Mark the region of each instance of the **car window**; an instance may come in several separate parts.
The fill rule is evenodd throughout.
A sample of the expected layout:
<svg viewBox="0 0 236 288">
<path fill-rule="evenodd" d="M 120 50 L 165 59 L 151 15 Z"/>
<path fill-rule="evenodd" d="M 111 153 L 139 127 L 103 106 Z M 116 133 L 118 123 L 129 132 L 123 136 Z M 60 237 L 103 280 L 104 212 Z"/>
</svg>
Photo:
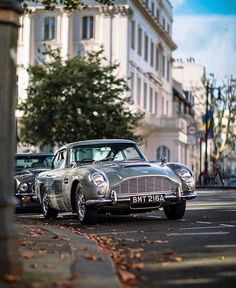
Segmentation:
<svg viewBox="0 0 236 288">
<path fill-rule="evenodd" d="M 54 169 L 58 169 L 66 167 L 65 166 L 66 154 L 66 150 L 61 150 L 63 151 L 59 151 L 56 155 L 53 161 L 53 165 Z"/>
<path fill-rule="evenodd" d="M 25 169 L 38 168 L 50 168 L 53 156 L 54 155 L 47 155 L 33 154 L 34 155 L 29 154 L 21 155 L 23 154 L 19 155 L 16 155 L 15 160 L 15 170 L 18 171 Z"/>
<path fill-rule="evenodd" d="M 98 145 L 78 146 L 74 147 L 70 149 L 69 154 L 69 163 L 70 165 L 75 162 L 87 162 L 98 161 L 102 160 L 111 159 L 115 161 L 119 161 L 133 159 L 144 159 L 144 158 L 135 145 L 122 144 L 113 143 L 111 144 L 107 144 L 103 145 L 99 144 Z"/>
<path fill-rule="evenodd" d="M 130 159 L 140 159 L 140 156 L 138 152 L 135 148 L 136 147 L 128 147 L 124 149 L 123 152 L 125 156 L 125 158 L 129 160 Z"/>
</svg>

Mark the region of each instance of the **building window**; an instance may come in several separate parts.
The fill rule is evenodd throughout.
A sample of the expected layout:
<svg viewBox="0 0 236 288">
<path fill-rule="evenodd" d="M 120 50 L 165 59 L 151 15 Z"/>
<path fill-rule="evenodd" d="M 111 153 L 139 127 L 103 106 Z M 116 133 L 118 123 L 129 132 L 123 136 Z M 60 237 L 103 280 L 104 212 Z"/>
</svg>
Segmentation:
<svg viewBox="0 0 236 288">
<path fill-rule="evenodd" d="M 170 161 L 170 151 L 168 147 L 164 146 L 161 146 L 157 148 L 156 153 L 156 160 L 161 160 L 159 159 L 163 156 L 166 156 L 167 157 L 167 161 Z"/>
<path fill-rule="evenodd" d="M 141 103 L 141 78 L 139 77 L 137 77 L 137 104 L 140 105 Z"/>
<path fill-rule="evenodd" d="M 144 82 L 143 93 L 143 101 L 144 105 L 143 105 L 145 110 L 146 108 L 147 110 L 147 83 Z"/>
<path fill-rule="evenodd" d="M 163 79 L 165 76 L 165 70 L 166 62 L 166 58 L 164 54 L 162 57 L 162 73 Z"/>
<path fill-rule="evenodd" d="M 153 68 L 154 64 L 154 44 L 155 43 L 151 42 L 151 46 L 150 57 L 150 64 Z"/>
<path fill-rule="evenodd" d="M 151 4 L 151 8 L 152 14 L 154 17 L 155 5 L 153 1 Z"/>
<path fill-rule="evenodd" d="M 90 39 L 94 38 L 94 17 L 92 16 L 85 16 L 83 17 L 82 18 L 82 39 Z"/>
<path fill-rule="evenodd" d="M 156 10 L 156 17 L 159 23 L 160 16 L 160 12 L 158 8 Z"/>
<path fill-rule="evenodd" d="M 131 48 L 134 49 L 135 49 L 135 38 L 136 40 L 135 34 L 136 30 L 135 32 L 135 21 L 132 20 L 131 23 Z"/>
<path fill-rule="evenodd" d="M 154 114 L 157 115 L 158 113 L 158 94 L 159 93 L 155 92 L 154 103 Z"/>
<path fill-rule="evenodd" d="M 156 57 L 155 61 L 156 59 L 155 64 L 155 70 L 158 71 L 159 71 L 159 49 L 160 48 L 156 47 Z"/>
<path fill-rule="evenodd" d="M 171 25 L 167 24 L 167 33 L 170 34 L 170 26 Z"/>
<path fill-rule="evenodd" d="M 55 39 L 56 31 L 56 17 L 52 16 L 50 17 L 45 17 L 44 20 L 44 40 L 46 40 L 46 41 Z"/>
<path fill-rule="evenodd" d="M 164 31 L 166 28 L 166 21 L 164 17 L 163 18 L 163 24 L 162 22 L 163 26 L 162 24 Z"/>
<path fill-rule="evenodd" d="M 142 55 L 142 29 L 140 26 L 138 29 L 138 53 L 141 57 Z"/>
<path fill-rule="evenodd" d="M 131 72 L 130 80 L 131 90 L 131 94 L 134 100 L 134 74 L 135 73 Z"/>
<path fill-rule="evenodd" d="M 149 39 L 147 35 L 145 33 L 145 45 L 144 56 L 144 60 L 147 61 L 148 61 L 148 53 L 149 43 Z"/>
<path fill-rule="evenodd" d="M 150 91 L 149 100 L 150 98 L 149 105 L 149 109 L 152 114 L 153 110 L 153 88 L 150 87 Z"/>
<path fill-rule="evenodd" d="M 167 60 L 167 80 L 169 83 L 170 77 L 170 60 Z"/>
</svg>

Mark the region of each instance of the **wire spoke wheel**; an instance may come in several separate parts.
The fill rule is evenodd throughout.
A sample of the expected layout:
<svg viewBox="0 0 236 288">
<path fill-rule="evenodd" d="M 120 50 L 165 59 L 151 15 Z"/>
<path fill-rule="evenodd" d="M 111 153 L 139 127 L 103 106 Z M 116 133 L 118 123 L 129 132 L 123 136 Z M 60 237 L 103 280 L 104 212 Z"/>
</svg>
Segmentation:
<svg viewBox="0 0 236 288">
<path fill-rule="evenodd" d="M 76 210 L 78 219 L 81 223 L 82 224 L 95 224 L 97 221 L 97 210 L 95 207 L 91 207 L 86 205 L 86 199 L 84 194 L 80 186 L 78 185 L 76 189 L 76 198 L 75 196 L 76 204 Z"/>
<path fill-rule="evenodd" d="M 56 219 L 58 214 L 58 210 L 54 209 L 55 208 L 50 207 L 50 203 L 48 193 L 47 194 L 46 190 L 44 186 L 42 189 L 42 211 L 45 218 L 46 219 Z"/>
</svg>

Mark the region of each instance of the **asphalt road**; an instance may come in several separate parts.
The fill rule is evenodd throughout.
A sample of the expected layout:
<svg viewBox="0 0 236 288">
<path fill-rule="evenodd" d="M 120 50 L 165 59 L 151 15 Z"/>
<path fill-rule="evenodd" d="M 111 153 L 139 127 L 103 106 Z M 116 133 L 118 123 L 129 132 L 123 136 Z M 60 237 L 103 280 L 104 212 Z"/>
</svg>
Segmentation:
<svg viewBox="0 0 236 288">
<path fill-rule="evenodd" d="M 214 191 L 198 191 L 198 198 L 188 201 L 186 214 L 183 219 L 176 221 L 167 220 L 162 211 L 136 215 L 122 216 L 105 216 L 100 218 L 99 224 L 85 227 L 80 225 L 75 218 L 66 216 L 55 221 L 55 225 L 59 224 L 64 226 L 77 228 L 82 233 L 94 239 L 109 251 L 110 250 L 119 270 L 127 270 L 136 275 L 135 287 L 163 287 L 167 288 L 184 287 L 220 287 L 228 288 L 236 286 L 236 190 Z M 40 222 L 45 220 L 36 215 L 25 214 L 25 217 L 38 218 Z M 125 273 L 123 277 L 129 277 Z"/>
</svg>

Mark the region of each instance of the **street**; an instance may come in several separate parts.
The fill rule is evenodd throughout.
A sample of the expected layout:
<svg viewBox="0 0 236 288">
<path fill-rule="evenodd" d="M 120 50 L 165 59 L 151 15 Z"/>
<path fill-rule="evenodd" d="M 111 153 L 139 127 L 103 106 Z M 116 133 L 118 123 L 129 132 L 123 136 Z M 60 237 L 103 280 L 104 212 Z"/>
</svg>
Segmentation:
<svg viewBox="0 0 236 288">
<path fill-rule="evenodd" d="M 187 209 L 184 219 L 177 221 L 168 221 L 162 211 L 136 215 L 118 216 L 104 216 L 99 218 L 99 224 L 92 226 L 81 226 L 75 217 L 66 214 L 49 224 L 56 226 L 62 226 L 74 233 L 78 231 L 82 235 L 94 240 L 110 255 L 114 262 L 121 281 L 129 286 L 140 287 L 229 287 L 235 287 L 236 281 L 236 191 L 232 190 L 198 191 L 198 198 L 187 203 Z M 40 225 L 47 221 L 37 214 L 17 214 L 17 222 L 25 222 L 33 220 Z"/>
</svg>

